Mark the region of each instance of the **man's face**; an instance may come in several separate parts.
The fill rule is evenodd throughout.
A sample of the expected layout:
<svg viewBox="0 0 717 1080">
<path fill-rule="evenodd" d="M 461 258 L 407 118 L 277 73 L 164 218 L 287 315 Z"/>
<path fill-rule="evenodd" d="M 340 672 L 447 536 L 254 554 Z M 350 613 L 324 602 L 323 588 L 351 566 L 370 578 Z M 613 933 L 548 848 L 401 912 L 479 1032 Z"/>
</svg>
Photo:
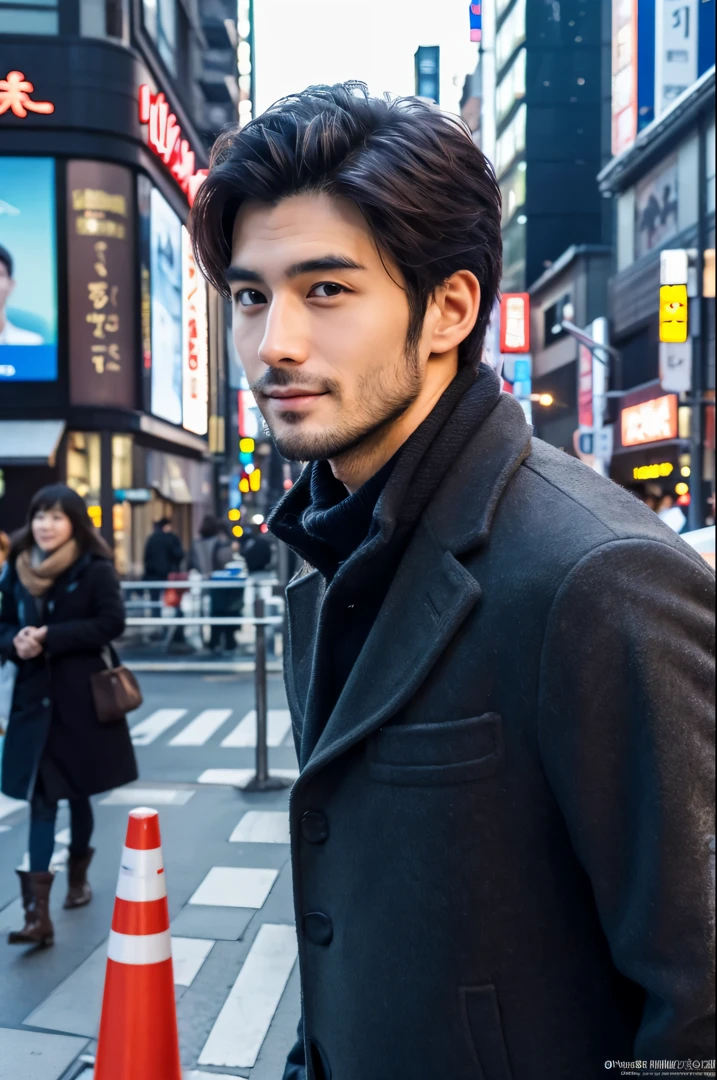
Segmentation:
<svg viewBox="0 0 717 1080">
<path fill-rule="evenodd" d="M 385 428 L 416 400 L 424 380 L 429 349 L 420 343 L 413 357 L 407 355 L 406 341 L 410 311 L 399 271 L 380 255 L 361 213 L 351 202 L 322 195 L 302 195 L 285 198 L 274 207 L 255 203 L 242 207 L 235 223 L 231 266 L 226 274 L 232 288 L 234 342 L 258 405 L 283 456 L 292 460 L 322 460 L 339 456 Z"/>
<path fill-rule="evenodd" d="M 8 269 L 5 263 L 0 260 L 0 311 L 3 310 L 9 297 L 15 286 L 15 282 L 10 276 Z"/>
</svg>

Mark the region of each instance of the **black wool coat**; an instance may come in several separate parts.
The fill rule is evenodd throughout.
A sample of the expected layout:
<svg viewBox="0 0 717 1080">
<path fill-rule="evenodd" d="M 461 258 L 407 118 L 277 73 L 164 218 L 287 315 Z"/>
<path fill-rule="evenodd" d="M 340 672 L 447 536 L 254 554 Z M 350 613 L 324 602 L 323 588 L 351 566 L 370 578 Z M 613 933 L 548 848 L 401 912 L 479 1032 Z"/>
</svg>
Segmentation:
<svg viewBox="0 0 717 1080">
<path fill-rule="evenodd" d="M 74 798 L 102 792 L 137 779 L 137 766 L 126 720 L 104 726 L 99 723 L 92 698 L 90 676 L 106 667 L 101 652 L 124 628 L 124 608 L 116 572 L 107 559 L 84 554 L 54 582 L 44 598 L 44 614 L 39 611 L 35 600 L 20 582 L 13 564 L 7 564 L 0 582 L 0 658 L 14 660 L 18 668 L 2 762 L 2 790 L 8 797 L 30 799 L 40 772 L 48 799 Z M 43 654 L 33 660 L 19 660 L 12 639 L 24 625 L 49 626 Z"/>
<path fill-rule="evenodd" d="M 714 576 L 704 561 L 634 497 L 531 434 L 518 403 L 502 394 L 421 518 L 358 660 L 325 725 L 313 713 L 320 696 L 312 682 L 330 606 L 343 604 L 348 622 L 362 595 L 336 595 L 316 570 L 288 585 L 287 692 L 302 769 L 290 799 L 291 841 L 303 1008 L 301 1036 L 285 1072 L 287 1080 L 593 1080 L 605 1077 L 605 1060 L 714 1058 Z"/>
</svg>

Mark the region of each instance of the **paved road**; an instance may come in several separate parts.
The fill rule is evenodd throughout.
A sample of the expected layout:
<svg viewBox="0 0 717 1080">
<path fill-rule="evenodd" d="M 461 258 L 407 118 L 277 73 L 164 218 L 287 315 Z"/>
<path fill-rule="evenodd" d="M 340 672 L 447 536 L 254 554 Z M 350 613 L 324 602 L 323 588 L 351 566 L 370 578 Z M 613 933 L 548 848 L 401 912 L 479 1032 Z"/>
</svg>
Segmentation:
<svg viewBox="0 0 717 1080">
<path fill-rule="evenodd" d="M 27 807 L 0 797 L 0 1080 L 91 1080 L 104 974 L 106 945 L 128 809 L 139 804 L 159 809 L 172 926 L 175 982 L 182 1062 L 187 1080 L 224 1076 L 279 1080 L 288 1048 L 293 1041 L 300 1007 L 288 845 L 288 791 L 254 795 L 236 788 L 253 774 L 254 750 L 253 683 L 250 675 L 144 674 L 141 679 L 146 702 L 131 719 L 141 778 L 136 784 L 94 799 L 97 853 L 90 872 L 95 898 L 85 910 L 63 912 L 68 817 L 66 808 L 59 812 L 55 857 L 57 875 L 52 898 L 57 944 L 45 950 L 24 950 L 6 945 L 7 930 L 19 923 L 20 911 L 14 867 L 21 865 L 27 848 Z M 295 777 L 296 764 L 281 676 L 269 676 L 269 762 L 272 771 Z"/>
</svg>

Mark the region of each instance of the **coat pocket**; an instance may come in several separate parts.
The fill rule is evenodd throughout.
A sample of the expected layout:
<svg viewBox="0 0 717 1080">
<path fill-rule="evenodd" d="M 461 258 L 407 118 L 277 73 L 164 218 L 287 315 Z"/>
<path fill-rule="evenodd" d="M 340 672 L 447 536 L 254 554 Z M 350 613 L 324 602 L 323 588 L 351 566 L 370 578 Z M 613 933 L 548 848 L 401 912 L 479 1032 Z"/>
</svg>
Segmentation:
<svg viewBox="0 0 717 1080">
<path fill-rule="evenodd" d="M 502 719 L 497 713 L 487 713 L 479 717 L 438 723 L 410 725 L 389 725 L 375 732 L 368 741 L 369 776 L 379 782 L 409 786 L 452 784 L 482 779 L 493 775 L 503 769 L 504 755 Z"/>
<path fill-rule="evenodd" d="M 467 1036 L 474 1056 L 481 1070 L 480 1074 L 481 1080 L 512 1080 L 512 1076 L 502 1024 L 496 991 L 494 985 L 488 984 L 483 986 L 462 988 L 460 992 L 462 1014 Z"/>
</svg>

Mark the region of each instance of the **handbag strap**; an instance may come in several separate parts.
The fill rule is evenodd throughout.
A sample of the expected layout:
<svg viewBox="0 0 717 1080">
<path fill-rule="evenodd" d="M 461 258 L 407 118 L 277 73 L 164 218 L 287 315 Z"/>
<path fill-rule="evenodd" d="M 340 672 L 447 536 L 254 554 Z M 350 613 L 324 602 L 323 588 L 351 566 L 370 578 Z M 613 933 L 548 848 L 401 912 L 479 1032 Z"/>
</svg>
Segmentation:
<svg viewBox="0 0 717 1080">
<path fill-rule="evenodd" d="M 114 648 L 111 644 L 109 644 L 102 647 L 100 655 L 107 669 L 112 669 L 121 666 L 119 658 Z"/>
</svg>

